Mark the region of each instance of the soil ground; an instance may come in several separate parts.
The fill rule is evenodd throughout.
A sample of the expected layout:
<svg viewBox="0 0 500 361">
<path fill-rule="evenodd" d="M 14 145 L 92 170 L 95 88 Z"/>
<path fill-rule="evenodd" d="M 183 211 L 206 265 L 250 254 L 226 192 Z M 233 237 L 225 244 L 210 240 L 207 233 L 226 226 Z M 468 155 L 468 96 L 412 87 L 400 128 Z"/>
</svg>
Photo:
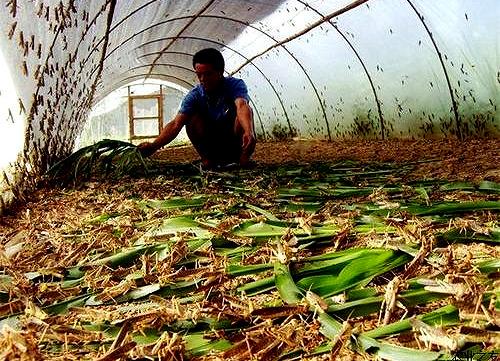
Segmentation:
<svg viewBox="0 0 500 361">
<path fill-rule="evenodd" d="M 373 162 L 416 163 L 411 176 L 416 178 L 425 179 L 435 178 L 453 180 L 464 180 L 475 181 L 483 179 L 500 182 L 500 139 L 472 139 L 461 141 L 455 139 L 437 140 L 357 140 L 339 141 L 301 140 L 274 142 L 258 142 L 253 159 L 258 163 L 265 164 L 279 164 L 291 162 L 333 162 L 347 159 L 365 162 Z M 158 152 L 155 157 L 164 161 L 177 162 L 192 162 L 199 158 L 196 152 L 191 145 L 164 149 Z"/>
</svg>

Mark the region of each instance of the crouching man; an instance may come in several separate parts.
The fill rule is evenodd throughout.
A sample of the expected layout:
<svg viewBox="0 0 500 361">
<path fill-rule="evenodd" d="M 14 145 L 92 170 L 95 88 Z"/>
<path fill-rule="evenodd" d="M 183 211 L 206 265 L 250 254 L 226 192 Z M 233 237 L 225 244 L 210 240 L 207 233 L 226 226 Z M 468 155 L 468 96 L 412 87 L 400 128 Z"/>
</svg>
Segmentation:
<svg viewBox="0 0 500 361">
<path fill-rule="evenodd" d="M 221 167 L 236 163 L 243 167 L 248 166 L 255 147 L 256 141 L 252 110 L 248 104 L 249 100 L 247 88 L 243 80 L 224 76 L 224 58 L 218 50 L 210 48 L 198 51 L 193 57 L 193 66 L 200 84 L 194 87 L 184 98 L 178 113 L 163 129 L 158 137 L 152 142 L 145 142 L 138 145 L 139 149 L 144 156 L 149 156 L 173 140 L 184 126 L 186 126 L 186 132 L 191 142 L 201 158 L 202 166 L 206 169 Z"/>
</svg>

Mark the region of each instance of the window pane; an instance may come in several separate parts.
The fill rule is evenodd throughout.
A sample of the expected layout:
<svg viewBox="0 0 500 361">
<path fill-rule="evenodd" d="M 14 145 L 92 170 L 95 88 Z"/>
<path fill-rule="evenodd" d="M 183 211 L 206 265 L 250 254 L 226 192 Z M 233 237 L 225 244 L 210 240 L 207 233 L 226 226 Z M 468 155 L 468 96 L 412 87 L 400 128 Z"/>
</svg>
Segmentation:
<svg viewBox="0 0 500 361">
<path fill-rule="evenodd" d="M 158 102 L 156 98 L 152 99 L 133 99 L 133 117 L 158 117 Z"/>
<path fill-rule="evenodd" d="M 155 136 L 159 134 L 158 131 L 158 119 L 135 119 L 134 122 L 134 135 L 137 136 Z"/>
</svg>

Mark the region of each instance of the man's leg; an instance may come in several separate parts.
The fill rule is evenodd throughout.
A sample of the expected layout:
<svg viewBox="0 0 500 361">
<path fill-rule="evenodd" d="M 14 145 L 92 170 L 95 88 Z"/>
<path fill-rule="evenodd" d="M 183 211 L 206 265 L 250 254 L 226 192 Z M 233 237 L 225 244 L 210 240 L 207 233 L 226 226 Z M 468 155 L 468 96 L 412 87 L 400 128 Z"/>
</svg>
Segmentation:
<svg viewBox="0 0 500 361">
<path fill-rule="evenodd" d="M 200 156 L 204 166 L 210 166 L 213 161 L 213 154 L 211 154 L 210 149 L 208 142 L 210 136 L 207 128 L 206 123 L 202 117 L 198 115 L 193 115 L 190 120 L 186 125 L 186 131 L 187 135 L 195 149 Z"/>
<path fill-rule="evenodd" d="M 194 147 L 200 156 L 204 166 L 209 167 L 228 164 L 234 162 L 238 162 L 241 154 L 242 130 L 236 124 L 238 120 L 233 120 L 232 124 L 225 123 L 229 126 L 215 128 L 214 122 L 199 115 L 194 115 L 186 125 L 186 131 L 189 138 Z"/>
</svg>

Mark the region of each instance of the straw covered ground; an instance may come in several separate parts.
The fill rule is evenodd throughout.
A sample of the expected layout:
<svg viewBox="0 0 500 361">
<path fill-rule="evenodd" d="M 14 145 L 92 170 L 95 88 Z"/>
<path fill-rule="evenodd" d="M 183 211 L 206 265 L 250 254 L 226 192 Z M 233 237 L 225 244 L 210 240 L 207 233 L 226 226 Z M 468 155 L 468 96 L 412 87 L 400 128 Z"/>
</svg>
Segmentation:
<svg viewBox="0 0 500 361">
<path fill-rule="evenodd" d="M 409 175 L 415 178 L 438 178 L 450 180 L 476 180 L 487 179 L 500 182 L 500 141 L 496 139 L 470 139 L 462 142 L 454 138 L 443 140 L 422 139 L 414 140 L 355 140 L 337 141 L 305 140 L 274 142 L 261 142 L 257 144 L 254 159 L 261 164 L 281 164 L 293 162 L 332 162 L 349 159 L 364 162 L 389 162 L 397 164 L 426 161 L 416 165 Z M 158 153 L 157 157 L 166 161 L 179 162 L 188 162 L 197 160 L 198 156 L 193 148 L 189 145 L 174 148 Z"/>
<path fill-rule="evenodd" d="M 162 150 L 144 164 L 132 157 L 125 161 L 117 152 L 104 168 L 94 168 L 89 178 L 47 180 L 42 187 L 0 219 L 0 360 L 344 360 L 443 360 L 474 354 L 492 360 L 500 348 L 500 247 L 500 149 L 498 139 L 465 140 L 405 140 L 348 142 L 298 141 L 259 143 L 255 154 L 256 168 L 243 170 L 200 171 L 194 150 L 188 146 Z M 73 176 L 84 168 L 65 169 Z"/>
</svg>

